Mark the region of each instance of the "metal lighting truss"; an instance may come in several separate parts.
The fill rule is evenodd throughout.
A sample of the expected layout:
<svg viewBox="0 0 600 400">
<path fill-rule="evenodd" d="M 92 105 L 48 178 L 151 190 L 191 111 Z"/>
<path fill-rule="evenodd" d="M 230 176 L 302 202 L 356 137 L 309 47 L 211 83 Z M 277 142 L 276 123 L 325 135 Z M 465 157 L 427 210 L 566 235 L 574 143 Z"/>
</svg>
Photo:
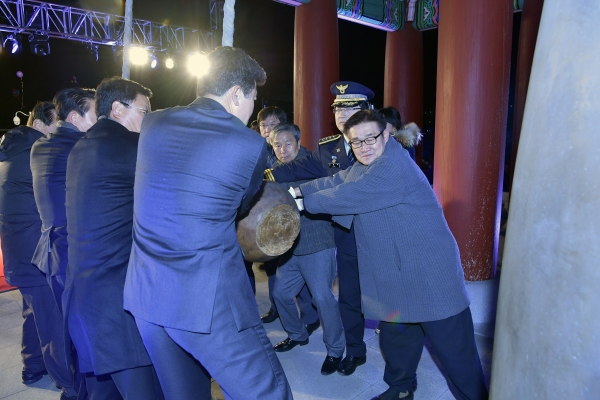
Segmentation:
<svg viewBox="0 0 600 400">
<path fill-rule="evenodd" d="M 211 31 L 222 31 L 224 0 L 209 0 L 210 20 L 211 27 Z"/>
<path fill-rule="evenodd" d="M 91 44 L 122 46 L 125 23 L 124 16 L 110 14 L 31 0 L 0 0 L 0 31 L 8 32 L 14 34 L 32 34 L 78 41 Z M 132 45 L 142 46 L 150 50 L 175 52 L 176 51 L 208 51 L 214 48 L 214 37 L 213 32 L 203 32 L 195 29 L 166 25 L 159 23 L 137 19 L 132 20 Z"/>
</svg>

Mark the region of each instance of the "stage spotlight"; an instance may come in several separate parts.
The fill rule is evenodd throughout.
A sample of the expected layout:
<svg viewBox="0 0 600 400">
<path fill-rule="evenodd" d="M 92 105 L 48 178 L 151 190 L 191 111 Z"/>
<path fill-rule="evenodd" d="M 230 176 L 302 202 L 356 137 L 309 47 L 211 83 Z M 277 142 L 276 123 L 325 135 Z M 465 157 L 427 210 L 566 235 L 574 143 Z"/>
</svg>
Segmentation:
<svg viewBox="0 0 600 400">
<path fill-rule="evenodd" d="M 11 34 L 9 34 L 6 38 L 3 43 L 3 47 L 8 48 L 9 48 L 11 53 L 13 54 L 20 50 L 21 45 L 20 40 L 20 39 L 17 35 Z M 7 45 L 8 42 L 8 47 Z"/>
<path fill-rule="evenodd" d="M 208 60 L 205 54 L 194 53 L 189 57 L 187 67 L 188 65 L 188 71 L 193 75 L 197 77 L 201 77 L 207 73 L 210 67 Z"/>
<path fill-rule="evenodd" d="M 150 66 L 152 69 L 156 68 L 158 64 L 158 60 L 154 53 L 152 53 L 152 55 L 150 57 Z"/>
<path fill-rule="evenodd" d="M 97 62 L 99 58 L 98 54 L 99 46 L 98 44 L 92 43 L 86 43 L 85 45 L 88 51 L 90 56 Z"/>
<path fill-rule="evenodd" d="M 137 65 L 144 65 L 148 63 L 148 59 L 149 57 L 148 53 L 144 48 L 140 47 L 131 47 L 129 51 L 130 60 L 132 64 Z"/>
<path fill-rule="evenodd" d="M 165 64 L 166 68 L 171 69 L 174 67 L 174 60 L 170 57 L 169 57 L 165 60 Z"/>
<path fill-rule="evenodd" d="M 48 39 L 49 39 L 47 35 L 33 34 L 29 36 L 30 48 L 32 53 L 38 56 L 46 56 L 50 54 L 50 47 Z"/>
</svg>

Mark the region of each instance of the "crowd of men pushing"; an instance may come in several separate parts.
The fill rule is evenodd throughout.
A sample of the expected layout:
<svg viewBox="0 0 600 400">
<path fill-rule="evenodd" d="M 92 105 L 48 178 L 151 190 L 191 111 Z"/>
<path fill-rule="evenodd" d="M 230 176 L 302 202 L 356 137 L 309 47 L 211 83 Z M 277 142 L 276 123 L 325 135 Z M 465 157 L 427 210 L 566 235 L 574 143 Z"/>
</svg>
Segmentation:
<svg viewBox="0 0 600 400">
<path fill-rule="evenodd" d="M 258 113 L 259 131 L 266 141 L 246 126 L 253 111 L 257 88 L 266 82 L 265 71 L 241 50 L 222 46 L 208 55 L 212 71 L 198 80 L 198 97 L 191 105 L 150 112 L 150 90 L 135 82 L 119 78 L 105 79 L 96 90 L 68 89 L 59 92 L 52 103 L 37 104 L 26 126 L 7 131 L 0 145 L 0 230 L 7 280 L 23 293 L 23 384 L 33 383 L 48 373 L 62 391 L 60 399 L 210 399 L 210 377 L 216 379 L 227 399 L 291 399 L 291 389 L 274 351 L 286 351 L 307 343 L 311 333 L 322 324 L 327 355 L 320 373 L 349 375 L 366 361 L 364 317 L 381 321 L 380 344 L 386 360 L 384 379 L 391 387 L 376 399 L 412 398 L 417 386 L 416 369 L 426 335 L 447 372 L 452 392 L 460 399 L 480 399 L 488 397 L 474 339 L 473 328 L 457 246 L 429 184 L 402 145 L 389 137 L 395 134 L 409 149 L 420 137 L 415 125 L 403 130 L 395 110 L 371 111 L 372 91 L 351 81 L 333 84 L 335 122 L 341 133 L 322 139 L 314 153 L 301 147 L 299 127 L 285 122 L 285 114 L 273 107 Z M 301 211 L 301 232 L 292 250 L 280 259 L 269 288 L 273 308 L 261 318 L 265 323 L 279 317 L 290 337 L 273 347 L 260 320 L 235 231 L 235 219 L 247 209 L 264 176 L 289 188 Z M 337 268 L 339 279 L 339 308 L 331 290 Z M 304 315 L 298 319 L 295 296 Z M 214 157 L 214 148 L 228 157 Z"/>
</svg>

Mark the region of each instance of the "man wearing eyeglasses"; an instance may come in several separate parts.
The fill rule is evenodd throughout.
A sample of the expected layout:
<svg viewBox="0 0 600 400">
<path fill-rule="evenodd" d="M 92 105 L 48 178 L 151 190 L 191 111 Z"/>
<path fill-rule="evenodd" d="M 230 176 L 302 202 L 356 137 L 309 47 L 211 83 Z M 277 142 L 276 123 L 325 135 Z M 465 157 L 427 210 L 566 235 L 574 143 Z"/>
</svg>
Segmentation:
<svg viewBox="0 0 600 400">
<path fill-rule="evenodd" d="M 269 139 L 270 133 L 278 124 L 287 122 L 287 115 L 281 108 L 274 106 L 264 107 L 257 115 L 257 118 L 260 135 L 266 140 L 268 156 L 267 161 L 267 168 L 271 168 L 277 162 L 277 158 L 271 145 Z"/>
<path fill-rule="evenodd" d="M 343 81 L 334 83 L 330 88 L 335 97 L 332 107 L 335 117 L 335 123 L 341 134 L 326 137 L 320 140 L 317 149 L 305 158 L 265 171 L 265 178 L 279 182 L 290 182 L 313 179 L 331 176 L 351 166 L 355 160 L 348 138 L 343 132 L 344 124 L 351 116 L 360 111 L 373 108 L 369 101 L 375 96 L 372 90 L 355 82 Z M 334 223 L 335 242 L 337 249 L 336 255 L 339 281 L 339 307 L 346 340 L 346 353 L 338 368 L 338 373 L 342 375 L 351 375 L 359 365 L 363 365 L 366 361 L 366 346 L 363 339 L 364 335 L 364 319 L 361 306 L 361 297 L 359 281 L 357 253 L 353 227 L 346 228 Z"/>
<path fill-rule="evenodd" d="M 75 145 L 68 158 L 66 176 L 66 207 L 69 248 L 69 263 L 65 293 L 65 316 L 70 334 L 78 355 L 80 371 L 84 373 L 89 398 L 163 399 L 162 392 L 150 359 L 144 346 L 133 317 L 123 309 L 123 290 L 132 242 L 133 210 L 133 192 L 139 134 L 144 117 L 150 110 L 151 91 L 138 83 L 118 77 L 103 79 L 96 91 L 96 109 L 99 119 Z"/>
<path fill-rule="evenodd" d="M 352 116 L 345 124 L 345 131 L 359 163 L 335 175 L 305 183 L 294 189 L 296 198 L 303 196 L 299 208 L 314 214 L 331 214 L 333 220 L 344 227 L 355 226 L 364 314 L 369 319 L 381 321 L 380 346 L 385 358 L 384 381 L 391 387 L 371 400 L 413 399 L 417 383 L 416 371 L 423 350 L 424 338 L 427 338 L 447 374 L 449 383 L 459 399 L 482 400 L 488 397 L 480 360 L 475 343 L 473 326 L 458 247 L 445 219 L 434 192 L 422 172 L 396 140 L 390 140 L 385 118 L 376 111 L 363 111 Z"/>
</svg>

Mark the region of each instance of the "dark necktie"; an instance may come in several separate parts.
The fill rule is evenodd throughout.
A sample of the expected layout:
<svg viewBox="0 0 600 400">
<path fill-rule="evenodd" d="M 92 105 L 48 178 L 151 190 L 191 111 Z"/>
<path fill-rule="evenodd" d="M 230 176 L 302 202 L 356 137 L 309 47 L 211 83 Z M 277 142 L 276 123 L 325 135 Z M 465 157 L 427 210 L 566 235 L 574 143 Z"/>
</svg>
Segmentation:
<svg viewBox="0 0 600 400">
<path fill-rule="evenodd" d="M 350 162 L 350 165 L 352 165 L 354 164 L 356 160 L 354 155 L 352 149 L 350 149 L 347 155 Z"/>
</svg>

